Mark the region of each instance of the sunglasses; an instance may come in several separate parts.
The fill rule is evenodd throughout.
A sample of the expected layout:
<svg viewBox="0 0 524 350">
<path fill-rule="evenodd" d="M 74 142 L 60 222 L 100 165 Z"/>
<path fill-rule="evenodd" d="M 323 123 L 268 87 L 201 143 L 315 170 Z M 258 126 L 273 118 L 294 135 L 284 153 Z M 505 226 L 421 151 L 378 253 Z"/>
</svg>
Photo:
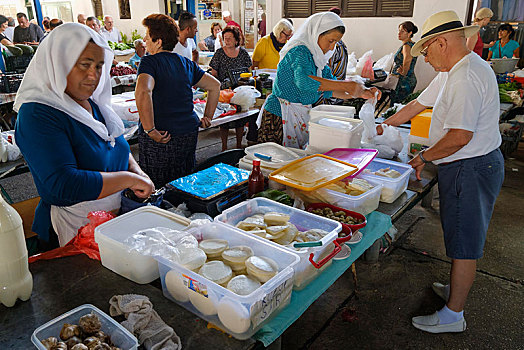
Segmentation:
<svg viewBox="0 0 524 350">
<path fill-rule="evenodd" d="M 426 47 L 421 50 L 420 49 L 420 54 L 424 57 L 426 57 L 428 53 L 428 50 L 431 45 L 439 39 L 437 38 L 434 39 L 434 40 L 429 43 Z"/>
</svg>

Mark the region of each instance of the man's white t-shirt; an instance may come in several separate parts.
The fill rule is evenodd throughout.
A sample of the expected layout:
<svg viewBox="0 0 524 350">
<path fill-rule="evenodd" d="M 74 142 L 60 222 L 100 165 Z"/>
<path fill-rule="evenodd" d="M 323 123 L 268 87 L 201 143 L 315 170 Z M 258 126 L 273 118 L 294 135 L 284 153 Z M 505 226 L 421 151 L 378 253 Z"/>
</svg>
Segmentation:
<svg viewBox="0 0 524 350">
<path fill-rule="evenodd" d="M 174 52 L 191 60 L 193 59 L 192 52 L 197 49 L 196 43 L 195 42 L 193 38 L 187 38 L 186 40 L 186 44 L 185 46 L 178 42 L 173 51 Z"/>
<path fill-rule="evenodd" d="M 499 147 L 501 143 L 501 136 L 499 130 L 500 105 L 498 87 L 495 75 L 490 66 L 479 56 L 472 52 L 457 62 L 449 72 L 440 72 L 416 100 L 422 105 L 433 108 L 430 129 L 430 144 L 433 145 L 437 142 L 451 129 L 460 129 L 473 132 L 473 136 L 468 144 L 455 153 L 447 157 L 432 162 L 437 164 L 484 155 Z"/>
<path fill-rule="evenodd" d="M 115 27 L 113 27 L 112 31 L 108 31 L 105 27 L 102 27 L 100 33 L 102 36 L 106 41 L 119 42 L 121 41 L 121 36 L 119 30 Z"/>
</svg>

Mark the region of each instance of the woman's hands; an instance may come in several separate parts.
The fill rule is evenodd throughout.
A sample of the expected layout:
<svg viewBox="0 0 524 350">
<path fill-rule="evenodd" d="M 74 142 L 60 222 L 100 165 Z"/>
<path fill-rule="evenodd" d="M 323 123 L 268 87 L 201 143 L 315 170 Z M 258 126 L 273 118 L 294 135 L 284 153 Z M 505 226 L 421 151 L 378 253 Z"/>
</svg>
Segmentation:
<svg viewBox="0 0 524 350">
<path fill-rule="evenodd" d="M 207 128 L 211 126 L 211 122 L 212 118 L 204 116 L 201 120 L 201 125 L 203 128 Z"/>
<path fill-rule="evenodd" d="M 159 143 L 163 143 L 163 144 L 167 143 L 171 140 L 171 136 L 170 135 L 167 131 L 163 131 L 157 130 L 156 129 L 148 133 L 148 136 L 156 142 Z"/>
<path fill-rule="evenodd" d="M 146 175 L 147 176 L 141 176 L 133 173 L 134 177 L 134 181 L 129 187 L 134 193 L 137 197 L 142 198 L 147 198 L 155 191 L 155 187 L 153 183 L 150 178 Z"/>
<path fill-rule="evenodd" d="M 381 97 L 381 92 L 378 88 L 374 87 L 371 87 L 373 88 L 365 89 L 363 92 L 360 96 L 361 98 L 368 99 L 375 98 L 375 95 L 378 101 Z"/>
</svg>

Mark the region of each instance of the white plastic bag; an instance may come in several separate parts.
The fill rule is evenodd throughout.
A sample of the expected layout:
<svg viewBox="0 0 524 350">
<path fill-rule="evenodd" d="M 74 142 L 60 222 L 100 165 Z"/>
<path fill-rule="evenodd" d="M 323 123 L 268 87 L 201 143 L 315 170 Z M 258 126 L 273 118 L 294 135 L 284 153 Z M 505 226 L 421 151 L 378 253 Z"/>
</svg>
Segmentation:
<svg viewBox="0 0 524 350">
<path fill-rule="evenodd" d="M 178 261 L 180 249 L 194 248 L 198 247 L 198 242 L 196 238 L 188 232 L 184 232 L 162 227 L 155 227 L 137 232 L 129 237 L 123 242 L 128 248 L 129 252 L 135 251 L 143 255 L 168 257 L 173 261 Z"/>
<path fill-rule="evenodd" d="M 372 58 L 373 50 L 369 50 L 360 57 L 356 65 L 356 74 L 358 75 L 362 75 L 362 72 L 365 65 L 369 57 L 372 61 Z"/>
<path fill-rule="evenodd" d="M 356 69 L 357 61 L 356 56 L 354 52 L 352 52 L 348 57 L 348 62 L 346 71 L 346 75 L 355 75 L 356 73 Z"/>
<path fill-rule="evenodd" d="M 378 69 L 382 69 L 386 72 L 390 72 L 394 63 L 394 53 L 390 53 L 377 60 L 373 66 L 373 67 Z"/>
<path fill-rule="evenodd" d="M 403 149 L 403 141 L 399 131 L 395 127 L 384 124 L 382 124 L 383 131 L 383 135 L 377 135 L 374 113 L 375 113 L 375 98 L 371 101 L 367 101 L 360 110 L 359 115 L 364 124 L 364 131 L 362 137 L 362 146 L 365 148 L 376 148 L 379 152 L 378 156 L 381 158 L 390 159 L 397 155 Z"/>
<path fill-rule="evenodd" d="M 255 87 L 251 86 L 240 86 L 234 89 L 235 95 L 231 98 L 230 103 L 240 105 L 243 111 L 247 110 L 255 104 L 257 98 L 261 96 L 261 94 Z"/>
<path fill-rule="evenodd" d="M 368 100 L 362 107 L 359 113 L 359 118 L 363 121 L 364 125 L 364 131 L 362 137 L 362 142 L 369 143 L 373 144 L 373 138 L 377 135 L 376 130 L 374 112 L 375 114 L 375 102 Z"/>
</svg>

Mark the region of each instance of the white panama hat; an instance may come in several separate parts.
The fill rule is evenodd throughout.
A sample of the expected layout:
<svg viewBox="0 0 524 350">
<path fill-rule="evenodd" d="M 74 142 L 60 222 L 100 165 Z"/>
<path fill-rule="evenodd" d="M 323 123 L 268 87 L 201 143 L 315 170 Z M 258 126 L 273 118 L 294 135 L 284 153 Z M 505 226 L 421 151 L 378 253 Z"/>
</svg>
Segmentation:
<svg viewBox="0 0 524 350">
<path fill-rule="evenodd" d="M 455 11 L 443 11 L 432 15 L 425 21 L 423 25 L 421 39 L 416 42 L 411 49 L 412 56 L 418 56 L 422 54 L 420 52 L 424 43 L 433 38 L 446 33 L 459 30 L 463 30 L 466 38 L 473 36 L 479 31 L 480 27 L 475 25 L 471 26 L 463 26 L 463 25 Z"/>
</svg>

